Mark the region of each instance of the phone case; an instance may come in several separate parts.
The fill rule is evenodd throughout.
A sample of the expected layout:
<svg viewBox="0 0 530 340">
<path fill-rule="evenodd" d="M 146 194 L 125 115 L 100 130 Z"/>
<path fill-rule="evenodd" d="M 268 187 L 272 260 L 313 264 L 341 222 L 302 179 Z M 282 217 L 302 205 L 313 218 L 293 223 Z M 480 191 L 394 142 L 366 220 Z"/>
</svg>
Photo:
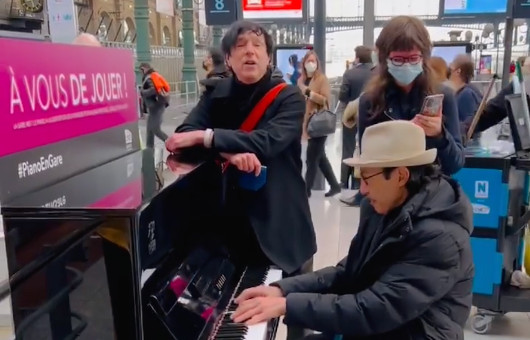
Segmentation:
<svg viewBox="0 0 530 340">
<path fill-rule="evenodd" d="M 438 94 L 436 95 L 432 95 L 425 98 L 421 112 L 425 115 L 435 116 L 439 114 L 441 108 L 442 108 L 444 96 L 443 94 Z"/>
</svg>

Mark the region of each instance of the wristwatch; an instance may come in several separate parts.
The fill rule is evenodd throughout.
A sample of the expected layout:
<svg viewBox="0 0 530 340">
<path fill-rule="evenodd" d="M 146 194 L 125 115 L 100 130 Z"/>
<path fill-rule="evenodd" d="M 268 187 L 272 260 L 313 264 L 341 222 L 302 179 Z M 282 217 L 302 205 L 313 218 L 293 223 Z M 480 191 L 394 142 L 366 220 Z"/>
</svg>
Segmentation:
<svg viewBox="0 0 530 340">
<path fill-rule="evenodd" d="M 212 148 L 213 140 L 214 133 L 212 129 L 206 129 L 204 134 L 204 138 L 203 143 L 204 147 L 209 149 Z"/>
</svg>

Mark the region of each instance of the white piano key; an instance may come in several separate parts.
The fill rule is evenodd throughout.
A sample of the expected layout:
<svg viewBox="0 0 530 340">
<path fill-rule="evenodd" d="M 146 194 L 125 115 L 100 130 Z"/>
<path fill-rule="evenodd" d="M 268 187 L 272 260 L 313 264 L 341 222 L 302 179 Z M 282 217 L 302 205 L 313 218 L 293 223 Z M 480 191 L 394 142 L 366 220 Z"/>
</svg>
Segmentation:
<svg viewBox="0 0 530 340">
<path fill-rule="evenodd" d="M 267 276 L 264 282 L 265 285 L 268 285 L 272 283 L 282 279 L 282 271 L 278 269 L 269 269 L 268 273 L 267 271 Z"/>
<path fill-rule="evenodd" d="M 267 336 L 267 322 L 264 322 L 248 327 L 248 331 L 244 339 L 247 340 L 270 340 L 266 338 Z M 264 281 L 264 285 L 268 285 L 281 279 L 282 279 L 282 271 L 277 269 L 269 269 L 267 273 Z"/>
<path fill-rule="evenodd" d="M 143 271 L 142 270 L 141 279 L 141 287 L 143 287 L 145 283 L 154 272 L 155 272 L 156 268 L 150 268 L 152 269 L 147 269 Z"/>
<path fill-rule="evenodd" d="M 263 322 L 252 326 L 249 326 L 248 329 L 247 333 L 244 338 L 245 340 L 269 340 L 267 339 L 266 339 L 267 331 L 267 322 Z"/>
</svg>

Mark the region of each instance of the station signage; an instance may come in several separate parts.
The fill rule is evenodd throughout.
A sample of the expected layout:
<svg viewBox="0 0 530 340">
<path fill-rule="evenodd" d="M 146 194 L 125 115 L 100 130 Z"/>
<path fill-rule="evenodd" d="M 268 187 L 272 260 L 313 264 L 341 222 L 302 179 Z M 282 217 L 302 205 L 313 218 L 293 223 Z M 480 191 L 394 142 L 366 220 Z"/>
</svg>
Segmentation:
<svg viewBox="0 0 530 340">
<path fill-rule="evenodd" d="M 206 24 L 210 26 L 227 26 L 238 20 L 238 11 L 237 0 L 209 0 L 204 2 L 205 10 Z"/>
<path fill-rule="evenodd" d="M 286 19 L 291 19 L 300 20 L 304 18 L 304 0 L 242 0 L 243 5 L 242 10 L 244 20 L 245 19 L 262 21 L 260 20 Z"/>
<path fill-rule="evenodd" d="M 514 18 L 525 19 L 530 19 L 530 0 L 515 0 L 513 15 Z"/>
</svg>

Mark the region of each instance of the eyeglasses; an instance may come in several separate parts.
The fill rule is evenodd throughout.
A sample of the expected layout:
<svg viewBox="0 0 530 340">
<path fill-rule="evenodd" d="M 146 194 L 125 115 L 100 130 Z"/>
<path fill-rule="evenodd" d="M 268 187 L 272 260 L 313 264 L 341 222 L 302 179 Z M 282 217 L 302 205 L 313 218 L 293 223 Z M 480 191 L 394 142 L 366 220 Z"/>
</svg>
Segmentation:
<svg viewBox="0 0 530 340">
<path fill-rule="evenodd" d="M 408 57 L 406 57 L 398 56 L 389 58 L 389 59 L 393 65 L 397 66 L 401 66 L 407 63 L 412 64 L 410 65 L 415 65 L 421 62 L 423 58 L 422 59 L 422 55 L 412 55 Z"/>
<path fill-rule="evenodd" d="M 379 171 L 381 172 L 378 172 L 374 174 L 367 176 L 366 177 L 361 174 L 360 176 L 363 181 L 367 186 L 368 184 L 368 182 L 367 181 L 372 178 L 382 174 L 385 172 L 383 171 Z"/>
</svg>

